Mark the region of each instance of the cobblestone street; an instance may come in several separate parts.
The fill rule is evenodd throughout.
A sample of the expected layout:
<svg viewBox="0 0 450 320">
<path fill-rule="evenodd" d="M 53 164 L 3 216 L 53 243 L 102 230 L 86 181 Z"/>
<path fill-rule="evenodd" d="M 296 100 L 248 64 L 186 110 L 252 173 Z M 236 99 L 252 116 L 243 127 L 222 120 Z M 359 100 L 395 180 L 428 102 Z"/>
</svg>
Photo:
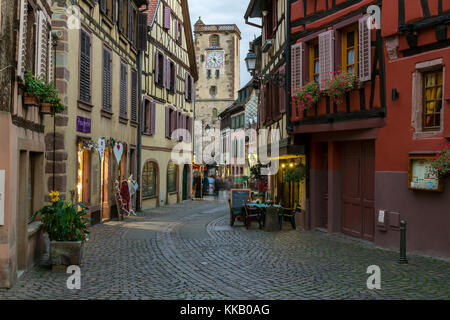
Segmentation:
<svg viewBox="0 0 450 320">
<path fill-rule="evenodd" d="M 114 221 L 92 227 L 90 239 L 85 245 L 80 290 L 70 290 L 65 287 L 68 274 L 51 272 L 48 267 L 38 266 L 23 275 L 12 289 L 0 289 L 0 299 L 450 299 L 450 262 L 408 254 L 409 265 L 397 265 L 398 252 L 377 249 L 372 245 L 338 234 L 331 235 L 318 231 L 293 231 L 289 223 L 285 223 L 283 231 L 270 233 L 258 230 L 256 222 L 249 231 L 240 222 L 233 228 L 229 227 L 228 207 L 225 201 L 187 201 L 181 204 L 146 211 L 135 217 L 126 217 L 124 222 Z M 378 265 L 381 269 L 381 290 L 368 290 L 366 286 L 368 265 Z"/>
</svg>

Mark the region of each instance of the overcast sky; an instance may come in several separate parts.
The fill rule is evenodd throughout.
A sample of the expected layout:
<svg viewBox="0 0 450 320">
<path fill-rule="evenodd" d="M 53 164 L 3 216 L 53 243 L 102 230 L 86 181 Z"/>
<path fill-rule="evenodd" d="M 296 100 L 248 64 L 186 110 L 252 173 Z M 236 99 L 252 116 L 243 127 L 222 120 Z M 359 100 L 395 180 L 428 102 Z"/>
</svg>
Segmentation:
<svg viewBox="0 0 450 320">
<path fill-rule="evenodd" d="M 244 15 L 249 4 L 250 0 L 188 0 L 192 26 L 198 20 L 199 15 L 205 24 L 236 24 L 241 32 L 242 39 L 240 49 L 240 77 L 241 87 L 245 85 L 251 78 L 251 77 L 246 68 L 244 60 L 248 52 L 249 46 L 249 42 L 261 34 L 261 29 L 250 26 L 245 23 Z M 261 23 L 259 19 L 252 19 L 252 22 Z"/>
</svg>

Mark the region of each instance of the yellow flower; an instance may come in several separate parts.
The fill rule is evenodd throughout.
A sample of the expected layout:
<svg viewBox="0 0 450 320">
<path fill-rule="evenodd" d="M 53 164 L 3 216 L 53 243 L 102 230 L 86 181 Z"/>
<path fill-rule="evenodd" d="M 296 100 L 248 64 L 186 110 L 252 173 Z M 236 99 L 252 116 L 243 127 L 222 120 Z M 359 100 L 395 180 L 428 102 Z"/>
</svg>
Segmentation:
<svg viewBox="0 0 450 320">
<path fill-rule="evenodd" d="M 60 195 L 58 191 L 54 191 L 52 190 L 49 194 L 50 197 L 52 202 L 58 202 L 60 200 L 59 195 Z"/>
</svg>

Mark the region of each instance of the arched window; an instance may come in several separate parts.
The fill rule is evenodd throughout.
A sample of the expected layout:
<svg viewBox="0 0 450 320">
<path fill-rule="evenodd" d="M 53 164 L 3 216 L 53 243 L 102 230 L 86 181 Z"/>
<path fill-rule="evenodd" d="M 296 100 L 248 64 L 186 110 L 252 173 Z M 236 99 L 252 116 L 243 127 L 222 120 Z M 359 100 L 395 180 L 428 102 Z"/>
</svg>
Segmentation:
<svg viewBox="0 0 450 320">
<path fill-rule="evenodd" d="M 214 47 L 219 47 L 220 43 L 219 42 L 219 36 L 217 35 L 212 35 L 211 38 L 211 46 Z"/>
<path fill-rule="evenodd" d="M 156 196 L 156 184 L 157 166 L 155 162 L 148 161 L 144 166 L 142 174 L 142 196 L 143 198 Z"/>
<path fill-rule="evenodd" d="M 177 177 L 177 172 L 175 163 L 171 161 L 171 162 L 168 163 L 167 174 L 167 193 L 172 193 L 177 191 L 177 185 L 176 187 Z"/>
</svg>

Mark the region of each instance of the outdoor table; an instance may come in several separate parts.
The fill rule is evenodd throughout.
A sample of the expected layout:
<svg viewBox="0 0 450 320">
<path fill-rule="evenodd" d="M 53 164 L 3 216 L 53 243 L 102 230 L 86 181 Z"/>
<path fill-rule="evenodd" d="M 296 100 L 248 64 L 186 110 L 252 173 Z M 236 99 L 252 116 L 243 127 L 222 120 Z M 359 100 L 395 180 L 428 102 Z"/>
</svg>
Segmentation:
<svg viewBox="0 0 450 320">
<path fill-rule="evenodd" d="M 272 231 L 279 230 L 279 210 L 277 209 L 281 208 L 281 205 L 269 205 L 262 203 L 249 203 L 246 205 L 255 207 L 260 208 L 263 220 L 263 227 L 265 231 Z M 269 210 L 273 208 L 277 210 Z"/>
</svg>

